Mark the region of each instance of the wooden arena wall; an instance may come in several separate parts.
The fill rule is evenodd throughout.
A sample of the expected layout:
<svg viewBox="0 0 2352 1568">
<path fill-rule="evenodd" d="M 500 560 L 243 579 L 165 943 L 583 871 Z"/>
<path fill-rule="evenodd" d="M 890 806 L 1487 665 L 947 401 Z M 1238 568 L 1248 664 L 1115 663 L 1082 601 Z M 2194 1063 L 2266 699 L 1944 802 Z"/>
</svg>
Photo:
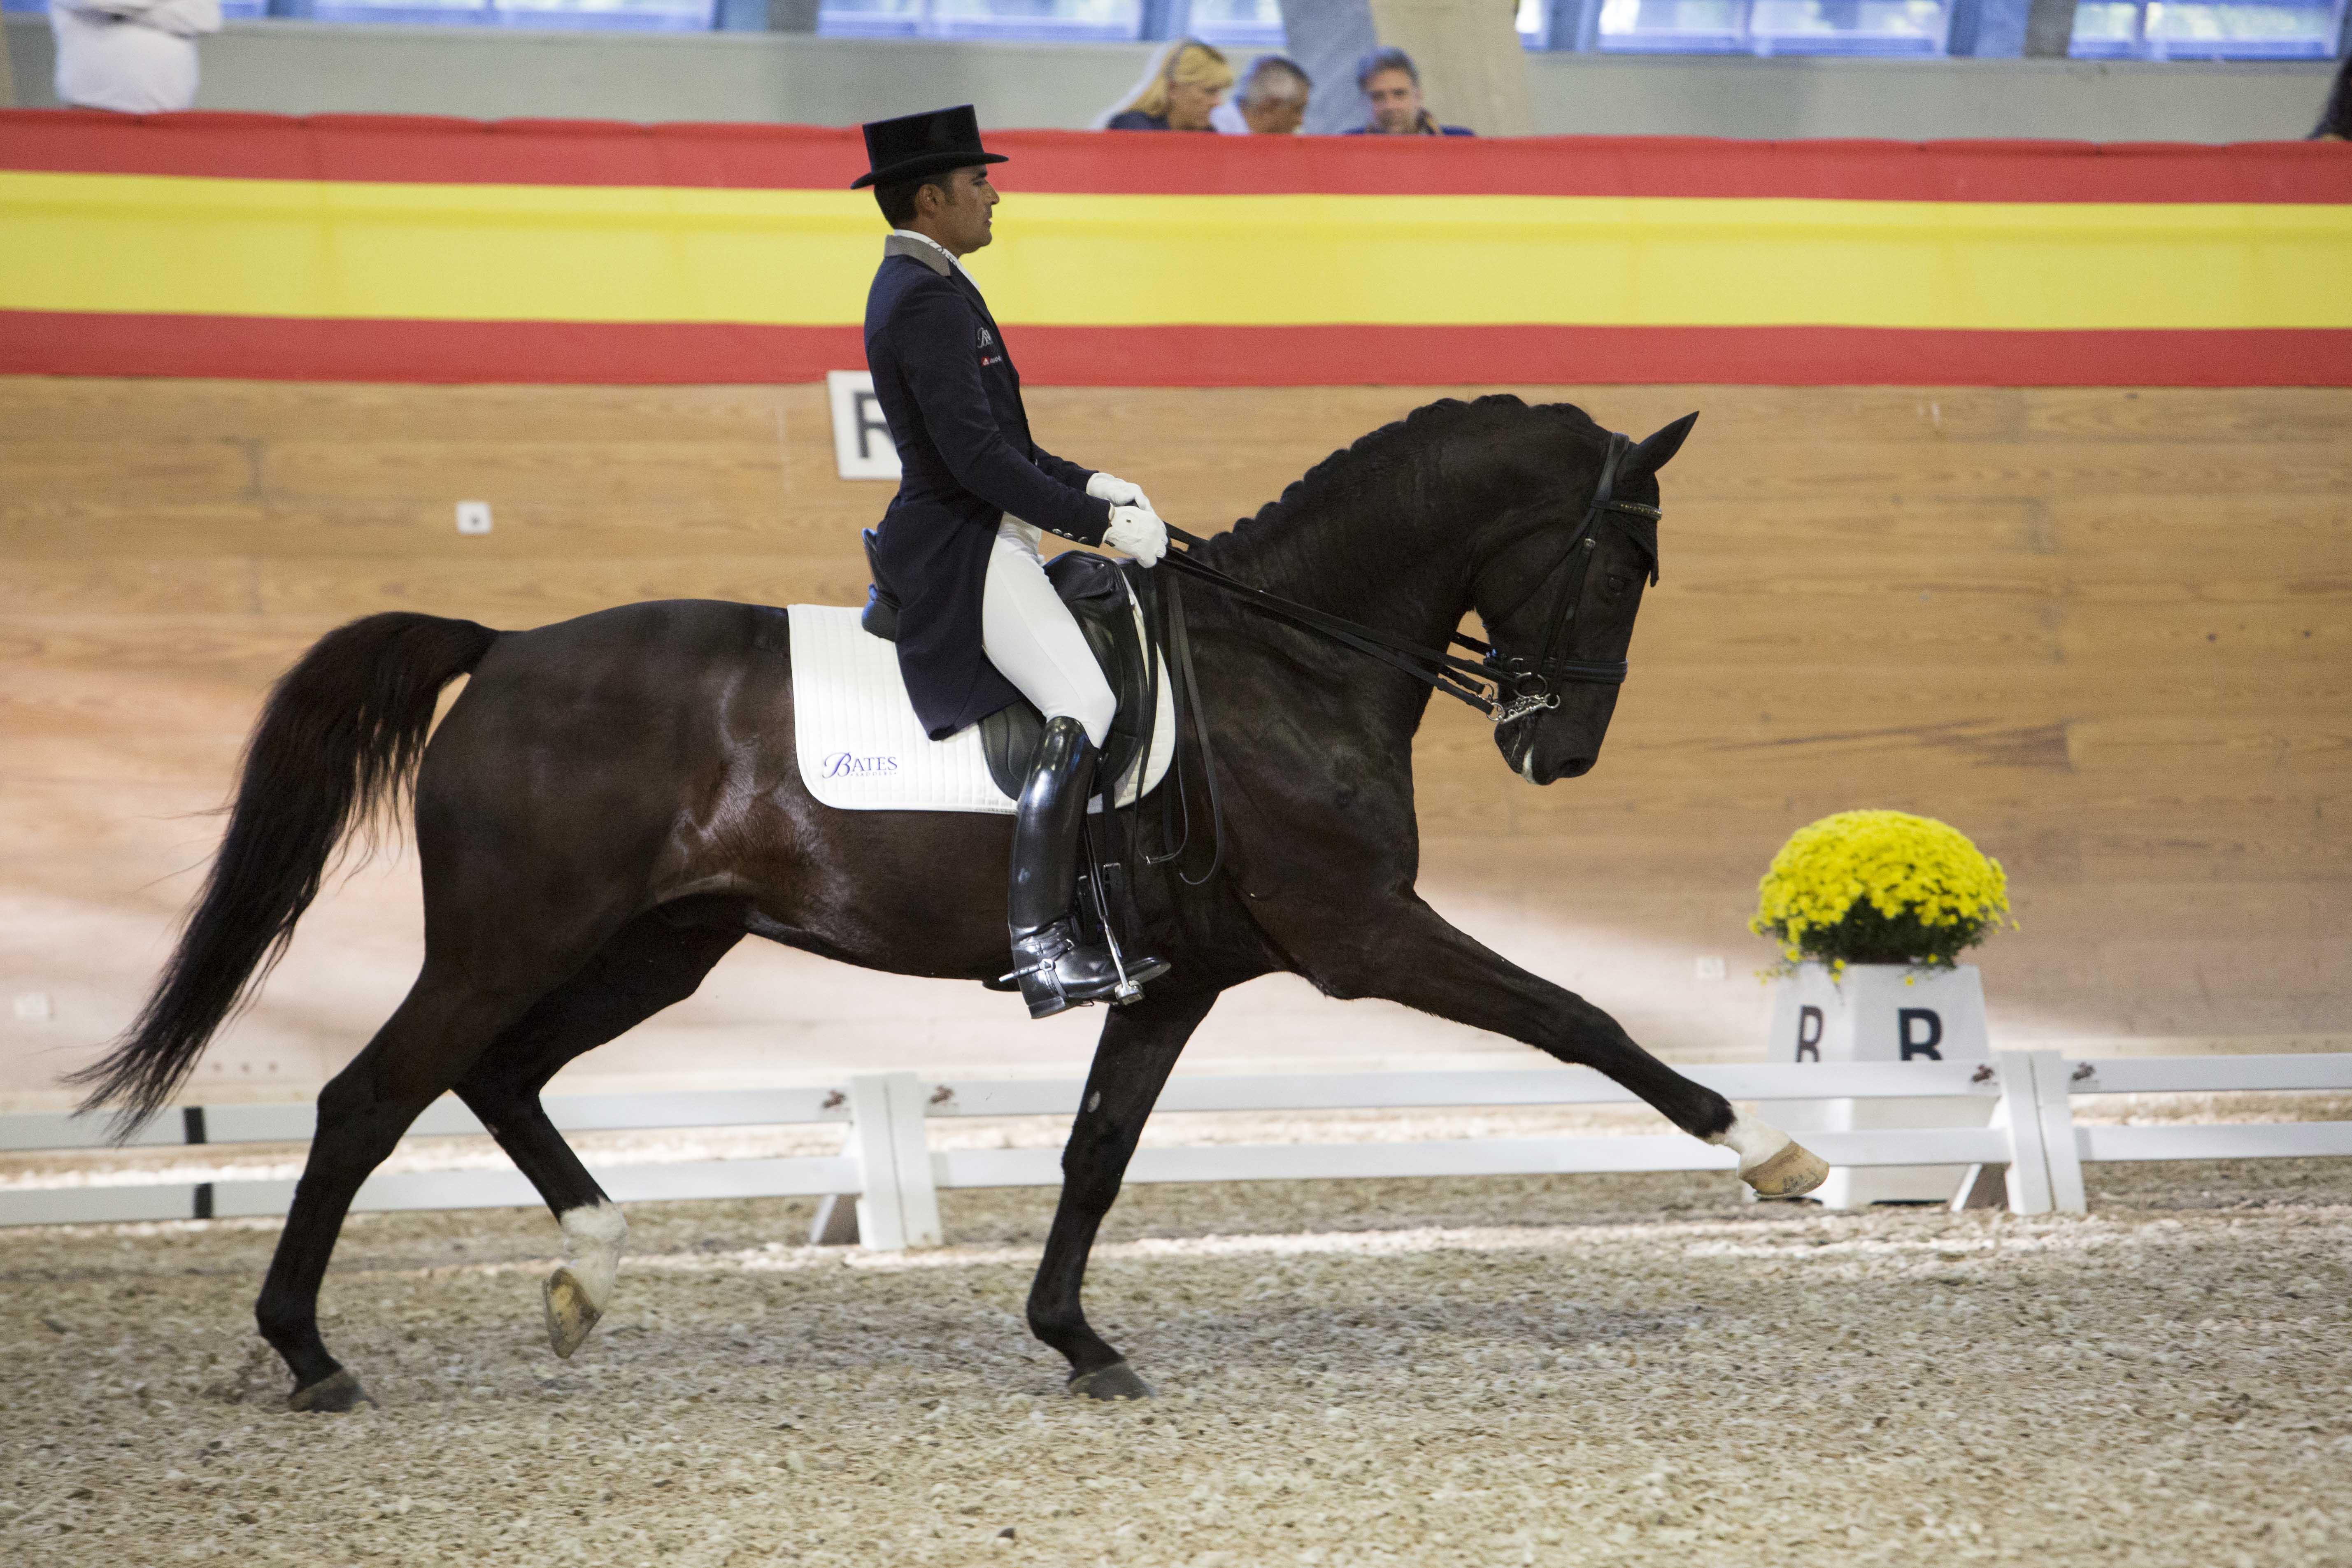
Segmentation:
<svg viewBox="0 0 2352 1568">
<path fill-rule="evenodd" d="M 1575 402 L 1636 435 L 1696 407 L 1702 422 L 1664 479 L 1664 581 L 1647 602 L 1614 730 L 1594 774 L 1538 791 L 1507 771 L 1475 715 L 1437 703 L 1416 753 L 1428 891 L 1493 912 L 1525 945 L 1513 954 L 1570 979 L 1576 931 L 1609 933 L 1663 957 L 1639 986 L 1644 1037 L 1689 1053 L 1742 1055 L 1758 1042 L 1712 1037 L 1683 1003 L 1698 956 L 1721 954 L 1742 994 L 1770 952 L 1743 930 L 1757 876 L 1789 830 L 1834 809 L 1888 805 L 1948 819 L 2008 865 L 2022 925 L 1982 950 L 1997 1021 L 2016 1031 L 2115 1037 L 2284 1036 L 2352 1031 L 2352 840 L 2343 823 L 2352 764 L 2352 392 L 1687 387 L 1514 389 Z M 127 1020 L 212 840 L 236 752 L 267 684 L 312 638 L 351 616 L 403 607 L 524 626 L 644 596 L 856 602 L 865 586 L 856 538 L 889 491 L 835 479 L 821 387 L 441 387 L 14 378 L 0 381 L 0 894 L 7 912 L 0 985 L 31 994 L 72 971 L 73 1030 L 9 1020 L 18 1078 Z M 1255 507 L 1329 450 L 1434 395 L 1419 389 L 1039 390 L 1032 414 L 1051 444 L 1146 481 L 1171 520 L 1210 530 Z M 453 503 L 489 500 L 494 532 L 459 537 Z M 907 1005 L 948 1018 L 970 1004 L 961 990 Z"/>
</svg>

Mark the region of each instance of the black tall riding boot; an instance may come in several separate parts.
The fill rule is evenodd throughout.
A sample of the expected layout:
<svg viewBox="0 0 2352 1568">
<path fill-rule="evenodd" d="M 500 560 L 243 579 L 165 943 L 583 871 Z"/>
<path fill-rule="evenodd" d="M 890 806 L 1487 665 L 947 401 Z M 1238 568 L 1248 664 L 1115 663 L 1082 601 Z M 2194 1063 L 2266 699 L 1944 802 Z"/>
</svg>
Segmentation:
<svg viewBox="0 0 2352 1568">
<path fill-rule="evenodd" d="M 1046 722 L 1018 804 L 1009 893 L 1009 921 L 1014 974 L 1034 1019 L 1050 1016 L 1076 1005 L 1112 999 L 1121 984 L 1118 970 L 1108 949 L 1081 942 L 1071 917 L 1082 829 L 1098 753 L 1076 719 L 1057 716 Z"/>
</svg>

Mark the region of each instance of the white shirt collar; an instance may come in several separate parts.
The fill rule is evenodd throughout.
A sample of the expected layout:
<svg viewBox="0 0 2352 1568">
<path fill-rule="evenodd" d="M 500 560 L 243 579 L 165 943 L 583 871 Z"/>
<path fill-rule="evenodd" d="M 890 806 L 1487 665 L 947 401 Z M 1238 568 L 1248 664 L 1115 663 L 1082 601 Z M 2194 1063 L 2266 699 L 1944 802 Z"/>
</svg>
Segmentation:
<svg viewBox="0 0 2352 1568">
<path fill-rule="evenodd" d="M 891 234 L 926 246 L 946 258 L 971 281 L 976 282 L 959 258 L 930 237 L 919 232 L 905 228 L 893 228 Z"/>
</svg>

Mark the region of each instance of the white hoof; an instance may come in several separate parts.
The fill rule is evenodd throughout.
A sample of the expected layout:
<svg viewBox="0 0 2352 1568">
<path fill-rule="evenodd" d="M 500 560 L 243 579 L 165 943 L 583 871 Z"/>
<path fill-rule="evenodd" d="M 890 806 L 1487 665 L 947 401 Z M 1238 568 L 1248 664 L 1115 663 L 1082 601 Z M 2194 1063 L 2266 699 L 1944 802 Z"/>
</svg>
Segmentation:
<svg viewBox="0 0 2352 1568">
<path fill-rule="evenodd" d="M 1751 1117 L 1737 1115 L 1728 1129 L 1707 1141 L 1732 1148 L 1738 1156 L 1738 1173 L 1759 1195 L 1773 1197 L 1797 1196 L 1812 1191 L 1827 1180 L 1828 1164 L 1775 1128 Z"/>
<path fill-rule="evenodd" d="M 1759 1195 L 1768 1197 L 1793 1197 L 1811 1193 L 1825 1181 L 1831 1169 L 1823 1160 L 1792 1141 L 1774 1154 L 1739 1173 Z"/>
<path fill-rule="evenodd" d="M 601 1310 L 591 1300 L 580 1279 L 568 1268 L 558 1268 L 544 1283 L 546 1327 L 551 1349 L 559 1358 L 568 1359 L 583 1343 L 601 1316 Z"/>
<path fill-rule="evenodd" d="M 569 1358 L 587 1338 L 611 1299 L 627 1227 L 621 1208 L 608 1202 L 565 1210 L 559 1220 L 566 1243 L 567 1263 L 547 1279 L 543 1289 L 550 1345 L 560 1358 Z"/>
</svg>

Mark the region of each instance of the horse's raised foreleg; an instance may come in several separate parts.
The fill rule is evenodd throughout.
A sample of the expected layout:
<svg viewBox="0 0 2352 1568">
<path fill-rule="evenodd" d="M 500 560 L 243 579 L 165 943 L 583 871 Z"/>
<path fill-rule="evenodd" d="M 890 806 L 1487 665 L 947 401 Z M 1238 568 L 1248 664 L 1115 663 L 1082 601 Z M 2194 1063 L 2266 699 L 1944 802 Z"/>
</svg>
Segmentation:
<svg viewBox="0 0 2352 1568">
<path fill-rule="evenodd" d="M 694 992 L 706 973 L 743 935 L 740 910 L 731 900 L 698 900 L 647 911 L 614 935 L 583 971 L 545 997 L 496 1041 L 455 1089 L 555 1214 L 563 1235 L 567 1259 L 544 1282 L 543 1297 L 549 1342 L 558 1357 L 569 1358 L 582 1344 L 610 1303 L 627 1226 L 620 1207 L 612 1203 L 547 1116 L 539 1098 L 545 1084 L 563 1065 Z"/>
<path fill-rule="evenodd" d="M 387 1157 L 419 1113 L 459 1078 L 511 1014 L 509 1003 L 465 984 L 429 962 L 408 995 L 359 1056 L 321 1090 L 310 1153 L 255 1310 L 259 1331 L 286 1362 L 297 1383 L 288 1404 L 294 1410 L 343 1411 L 369 1399 L 360 1382 L 326 1350 L 317 1326 L 317 1300 L 321 1281 L 352 1201 L 367 1176 Z"/>
<path fill-rule="evenodd" d="M 1065 1181 L 1043 1258 L 1029 1298 L 1026 1315 L 1033 1333 L 1069 1360 L 1071 1392 L 1102 1399 L 1149 1397 L 1154 1391 L 1087 1321 L 1081 1300 L 1087 1258 L 1101 1221 L 1116 1199 L 1144 1123 L 1186 1043 L 1216 998 L 1213 991 L 1178 994 L 1156 988 L 1137 1003 L 1112 1010 L 1103 1030 L 1063 1159 Z"/>
<path fill-rule="evenodd" d="M 1828 1175 L 1826 1163 L 1759 1119 L 1739 1115 L 1724 1097 L 1680 1074 L 1638 1046 L 1612 1016 L 1571 992 L 1522 970 L 1461 932 L 1416 899 L 1398 905 L 1380 926 L 1381 937 L 1322 957 L 1302 959 L 1302 971 L 1331 995 L 1376 996 L 1528 1043 L 1567 1063 L 1591 1067 L 1646 1101 L 1684 1131 L 1735 1151 L 1741 1178 L 1764 1195 L 1793 1195 L 1812 1190 Z"/>
</svg>

